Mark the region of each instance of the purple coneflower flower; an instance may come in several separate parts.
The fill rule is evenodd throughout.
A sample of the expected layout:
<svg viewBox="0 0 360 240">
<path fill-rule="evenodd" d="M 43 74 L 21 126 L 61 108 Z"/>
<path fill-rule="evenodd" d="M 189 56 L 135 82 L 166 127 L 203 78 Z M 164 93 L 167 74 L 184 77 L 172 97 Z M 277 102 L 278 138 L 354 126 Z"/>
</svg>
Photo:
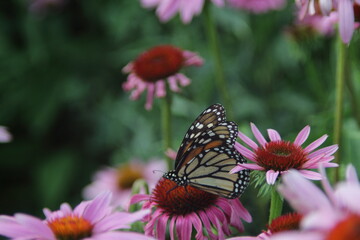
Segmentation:
<svg viewBox="0 0 360 240">
<path fill-rule="evenodd" d="M 310 133 L 310 127 L 307 126 L 302 129 L 297 136 L 294 142 L 286 141 L 281 139 L 280 134 L 275 130 L 271 129 L 267 129 L 270 141 L 266 141 L 264 137 L 253 123 L 251 123 L 251 129 L 260 146 L 240 131 L 237 136 L 252 149 L 251 150 L 236 141 L 235 147 L 241 154 L 254 163 L 248 163 L 240 164 L 231 171 L 233 173 L 245 169 L 257 170 L 266 172 L 266 182 L 271 185 L 275 183 L 279 176 L 291 169 L 297 169 L 305 177 L 313 180 L 317 180 L 321 179 L 321 174 L 306 169 L 317 169 L 321 163 L 325 167 L 336 167 L 339 165 L 329 162 L 334 159 L 333 154 L 337 151 L 338 147 L 336 144 L 313 151 L 317 148 L 325 141 L 328 136 L 324 135 L 304 148 L 301 146 L 306 140 Z"/>
<path fill-rule="evenodd" d="M 124 209 L 128 209 L 128 204 L 132 195 L 132 187 L 134 182 L 139 179 L 143 179 L 147 182 L 149 189 L 153 189 L 158 181 L 158 176 L 152 171 L 157 170 L 161 172 L 166 171 L 166 166 L 165 161 L 161 160 L 151 160 L 146 164 L 135 160 L 133 160 L 127 164 L 121 165 L 116 168 L 112 167 L 107 167 L 96 172 L 94 176 L 93 181 L 90 185 L 86 186 L 83 192 L 85 199 L 92 199 L 96 196 L 102 192 L 106 191 L 110 191 L 113 195 L 112 200 L 112 205 L 117 207 L 119 206 Z"/>
<path fill-rule="evenodd" d="M 299 13 L 300 20 L 308 15 L 313 16 L 313 15 L 326 16 L 335 11 L 337 13 L 338 17 L 339 32 L 342 40 L 345 43 L 349 43 L 352 37 L 354 30 L 360 26 L 360 0 L 295 0 L 300 10 L 300 15 Z"/>
<path fill-rule="evenodd" d="M 178 71 L 185 66 L 201 66 L 203 62 L 202 58 L 195 53 L 183 50 L 170 45 L 161 45 L 152 48 L 138 56 L 136 60 L 130 63 L 123 68 L 124 73 L 129 73 L 127 81 L 123 84 L 123 88 L 126 92 L 132 90 L 130 98 L 134 100 L 138 99 L 143 92 L 147 89 L 147 98 L 145 106 L 146 110 L 151 110 L 154 96 L 159 97 L 164 97 L 166 94 L 166 79 L 168 83 L 170 90 L 176 92 L 180 91 L 178 84 L 182 86 L 186 86 L 190 84 L 190 79 Z"/>
<path fill-rule="evenodd" d="M 109 206 L 111 199 L 111 193 L 103 193 L 93 200 L 80 203 L 74 210 L 66 203 L 61 205 L 60 210 L 52 212 L 48 209 L 43 209 L 46 219 L 42 220 L 32 216 L 18 213 L 13 216 L 0 215 L 0 235 L 16 240 L 20 239 L 25 240 L 48 240 L 71 239 L 98 240 L 129 239 L 139 240 L 152 239 L 139 233 L 122 231 L 114 231 L 120 229 L 126 229 L 130 228 L 130 224 L 143 218 L 149 211 L 143 210 L 135 213 L 115 212 L 113 208 Z"/>
<path fill-rule="evenodd" d="M 161 22 L 165 22 L 170 20 L 173 16 L 179 12 L 181 19 L 183 23 L 190 23 L 193 17 L 200 14 L 202 10 L 205 0 L 190 0 L 192 1 L 184 0 L 141 0 L 142 6 L 146 8 L 152 8 L 156 7 L 156 13 Z M 219 7 L 224 6 L 224 0 L 212 0 L 210 1 Z"/>
<path fill-rule="evenodd" d="M 347 181 L 338 183 L 335 189 L 332 188 L 325 175 L 325 171 L 322 167 L 319 171 L 323 174 L 322 180 L 322 184 L 326 194 L 325 194 L 314 184 L 310 181 L 304 178 L 295 170 L 291 171 L 283 177 L 283 182 L 279 187 L 280 192 L 291 205 L 294 209 L 304 215 L 300 225 L 300 230 L 284 232 L 275 235 L 270 239 L 279 240 L 312 239 L 334 240 L 351 239 L 359 239 L 360 213 L 360 206 L 358 201 L 360 197 L 360 185 L 354 167 L 348 165 L 347 172 Z"/>
<path fill-rule="evenodd" d="M 281 232 L 292 230 L 298 230 L 300 227 L 300 222 L 302 218 L 302 215 L 297 213 L 289 213 L 278 217 L 273 220 L 272 221 L 270 225 L 267 225 L 267 230 L 262 232 L 262 233 L 255 237 L 243 236 L 245 237 L 236 237 L 228 239 L 229 240 L 270 240 L 273 234 L 277 234 Z"/>
<path fill-rule="evenodd" d="M 242 9 L 250 11 L 256 13 L 261 13 L 266 12 L 270 10 L 274 10 L 283 8 L 285 6 L 286 2 L 285 0 L 228 0 L 229 5 L 233 7 Z"/>
<path fill-rule="evenodd" d="M 202 191 L 190 186 L 180 187 L 174 182 L 163 177 L 156 186 L 151 195 L 140 194 L 133 196 L 132 200 L 132 204 L 137 202 L 144 201 L 143 208 L 155 210 L 145 218 L 146 223 L 145 230 L 145 234 L 156 238 L 162 240 L 166 239 L 166 229 L 169 228 L 170 239 L 174 239 L 191 240 L 193 227 L 196 232 L 195 239 L 224 239 L 224 235 L 230 235 L 230 226 L 235 227 L 238 231 L 243 231 L 242 219 L 248 222 L 252 221 L 251 216 L 238 199 L 234 199 L 230 200 Z M 213 230 L 217 230 L 217 235 Z"/>
</svg>

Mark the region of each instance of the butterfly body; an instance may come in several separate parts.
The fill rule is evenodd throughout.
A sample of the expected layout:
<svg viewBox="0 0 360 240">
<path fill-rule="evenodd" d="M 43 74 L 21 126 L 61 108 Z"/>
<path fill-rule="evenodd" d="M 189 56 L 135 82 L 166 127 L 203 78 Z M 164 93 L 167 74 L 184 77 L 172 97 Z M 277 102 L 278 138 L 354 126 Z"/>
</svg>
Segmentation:
<svg viewBox="0 0 360 240">
<path fill-rule="evenodd" d="M 237 135 L 237 126 L 234 122 L 226 121 L 225 111 L 222 105 L 218 104 L 214 104 L 202 112 L 190 127 L 185 136 L 181 144 L 175 160 L 175 169 L 166 173 L 163 177 L 176 182 L 178 186 L 185 186 L 189 185 L 198 189 L 227 198 L 238 198 L 248 185 L 249 179 L 249 170 L 243 170 L 235 174 L 231 174 L 228 172 L 239 163 L 245 163 L 244 158 L 234 149 L 234 145 Z"/>
</svg>

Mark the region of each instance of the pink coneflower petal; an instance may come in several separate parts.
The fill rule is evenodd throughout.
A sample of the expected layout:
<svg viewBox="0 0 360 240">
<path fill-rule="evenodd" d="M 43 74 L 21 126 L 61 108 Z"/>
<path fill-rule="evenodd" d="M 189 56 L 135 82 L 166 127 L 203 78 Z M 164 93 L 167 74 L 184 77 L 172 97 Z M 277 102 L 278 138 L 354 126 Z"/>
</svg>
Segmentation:
<svg viewBox="0 0 360 240">
<path fill-rule="evenodd" d="M 302 175 L 306 178 L 312 180 L 321 180 L 322 178 L 321 174 L 320 173 L 308 170 L 299 170 L 299 171 L 301 174 Z"/>
<path fill-rule="evenodd" d="M 339 22 L 339 29 L 340 35 L 344 43 L 349 43 L 352 37 L 354 30 L 354 17 L 353 2 L 350 0 L 338 0 L 338 4 Z"/>
<path fill-rule="evenodd" d="M 267 143 L 267 142 L 259 130 L 255 125 L 256 124 L 250 123 L 251 127 L 251 129 L 255 137 L 259 143 L 263 146 Z"/>
<path fill-rule="evenodd" d="M 238 133 L 238 137 L 243 141 L 254 150 L 256 150 L 258 147 L 258 145 L 252 140 L 244 134 L 243 133 L 239 131 Z"/>
<path fill-rule="evenodd" d="M 302 167 L 305 168 L 318 168 L 318 164 L 320 160 L 322 160 L 325 155 L 324 154 L 322 155 L 317 155 L 317 156 L 310 159 L 305 163 L 304 163 Z"/>
<path fill-rule="evenodd" d="M 294 209 L 296 209 L 299 213 L 304 214 L 317 209 L 321 207 L 327 208 L 331 208 L 331 204 L 324 194 L 311 182 L 307 180 L 299 173 L 291 169 L 288 173 L 283 176 L 283 183 L 278 187 L 278 191 L 287 199 Z M 292 186 L 298 186 L 295 188 Z"/>
<path fill-rule="evenodd" d="M 256 157 L 256 156 L 252 151 L 238 143 L 239 142 L 235 142 L 235 149 L 239 152 L 246 158 L 254 162 L 257 162 Z"/>
<path fill-rule="evenodd" d="M 183 51 L 183 55 L 185 59 L 184 65 L 187 66 L 192 66 L 190 65 L 199 66 L 203 65 L 204 61 L 200 56 L 193 52 L 189 51 Z"/>
<path fill-rule="evenodd" d="M 243 164 L 239 164 L 230 171 L 230 173 L 235 173 L 245 169 L 256 170 L 264 170 L 264 168 L 259 166 L 256 164 L 249 164 L 245 163 Z"/>
<path fill-rule="evenodd" d="M 146 8 L 149 8 L 154 7 L 161 1 L 159 0 L 141 0 L 141 5 Z"/>
<path fill-rule="evenodd" d="M 277 170 L 276 172 L 273 170 L 268 170 L 266 173 L 266 180 L 268 184 L 273 185 L 275 182 L 279 174 L 279 173 Z"/>
<path fill-rule="evenodd" d="M 149 84 L 148 87 L 148 91 L 146 101 L 145 108 L 146 110 L 150 110 L 152 108 L 153 100 L 155 89 L 155 88 L 154 84 Z"/>
<path fill-rule="evenodd" d="M 169 79 L 168 80 L 170 89 L 174 92 L 179 92 L 180 90 L 180 89 L 177 84 L 177 80 L 175 76 L 171 76 L 167 78 Z"/>
<path fill-rule="evenodd" d="M 200 220 L 199 216 L 193 213 L 192 214 L 192 219 L 191 217 L 192 223 L 192 224 L 197 232 L 196 236 L 194 237 L 197 239 L 205 239 L 205 237 L 202 232 L 203 231 L 202 226 L 201 220 Z"/>
<path fill-rule="evenodd" d="M 158 221 L 157 226 L 157 230 L 158 236 L 163 236 L 165 237 L 160 237 L 157 239 L 163 240 L 161 239 L 165 240 L 166 227 L 167 221 L 168 223 L 169 216 L 167 215 L 163 215 L 163 217 L 161 217 Z"/>
<path fill-rule="evenodd" d="M 358 178 L 356 170 L 352 165 L 349 165 L 346 170 L 346 178 L 347 182 L 358 185 L 360 184 Z"/>
<path fill-rule="evenodd" d="M 164 22 L 167 21 L 175 15 L 178 10 L 180 6 L 180 1 L 168 0 L 162 0 L 159 4 L 158 8 L 157 8 L 156 12 L 160 20 L 160 21 Z"/>
<path fill-rule="evenodd" d="M 225 4 L 223 0 L 211 0 L 213 3 L 219 7 L 225 6 L 223 5 Z"/>
<path fill-rule="evenodd" d="M 179 73 L 175 75 L 179 81 L 180 85 L 184 87 L 184 86 L 188 86 L 191 82 L 192 81 L 183 74 Z"/>
<path fill-rule="evenodd" d="M 35 233 L 45 238 L 53 239 L 55 240 L 54 234 L 52 232 L 48 226 L 44 224 L 43 223 L 40 219 L 24 214 L 15 214 L 15 217 L 17 221 L 18 222 L 27 229 L 29 229 L 34 237 L 35 237 Z M 30 235 L 27 236 L 31 239 Z M 22 233 L 18 233 L 16 234 L 20 234 Z M 18 235 L 21 240 L 20 236 Z"/>
<path fill-rule="evenodd" d="M 333 8 L 333 6 L 332 1 L 328 0 L 319 0 L 319 3 L 321 11 L 323 15 L 329 15 L 331 11 Z"/>
<path fill-rule="evenodd" d="M 360 195 L 360 187 L 354 188 L 354 186 L 344 183 L 338 186 L 334 193 L 337 201 L 338 206 L 341 208 L 347 209 L 356 214 L 360 215 L 360 207 L 359 203 Z"/>
<path fill-rule="evenodd" d="M 313 152 L 308 155 L 309 158 L 313 158 L 318 156 L 320 155 L 329 156 L 335 153 L 338 149 L 338 145 L 336 144 L 334 145 L 333 145 L 319 149 Z"/>
<path fill-rule="evenodd" d="M 6 127 L 2 126 L 0 126 L 0 143 L 6 143 L 11 141 L 12 140 L 12 136 L 9 132 Z"/>
<path fill-rule="evenodd" d="M 174 217 L 172 218 L 171 218 L 169 226 L 170 232 L 169 230 L 170 234 L 170 239 L 175 239 L 175 232 L 174 230 L 176 218 Z"/>
<path fill-rule="evenodd" d="M 297 136 L 294 141 L 294 144 L 301 146 L 307 139 L 310 133 L 310 126 L 306 125 L 308 126 L 306 126 L 301 130 Z"/>
<path fill-rule="evenodd" d="M 111 198 L 112 196 L 110 192 L 106 192 L 102 194 L 101 194 L 96 198 L 88 204 L 82 215 L 83 215 L 84 218 L 89 220 L 94 223 L 98 221 L 104 217 L 108 212 L 108 209 L 105 207 L 110 204 Z M 74 210 L 76 213 L 76 208 Z"/>
<path fill-rule="evenodd" d="M 159 98 L 161 98 L 165 96 L 166 96 L 166 86 L 165 81 L 157 81 L 155 84 L 155 96 Z"/>
<path fill-rule="evenodd" d="M 268 134 L 271 141 L 279 141 L 281 140 L 281 136 L 280 135 L 276 130 L 272 129 L 268 129 L 267 132 L 268 130 Z"/>
<path fill-rule="evenodd" d="M 327 139 L 328 135 L 323 135 L 323 136 L 313 142 L 307 146 L 304 150 L 305 152 L 309 153 L 318 147 Z"/>
<path fill-rule="evenodd" d="M 204 0 L 193 0 L 191 1 L 186 3 L 182 1 L 181 3 L 181 7 L 179 8 L 180 14 L 182 20 L 184 24 L 191 22 L 193 16 L 198 14 L 201 12 L 204 2 Z"/>
</svg>

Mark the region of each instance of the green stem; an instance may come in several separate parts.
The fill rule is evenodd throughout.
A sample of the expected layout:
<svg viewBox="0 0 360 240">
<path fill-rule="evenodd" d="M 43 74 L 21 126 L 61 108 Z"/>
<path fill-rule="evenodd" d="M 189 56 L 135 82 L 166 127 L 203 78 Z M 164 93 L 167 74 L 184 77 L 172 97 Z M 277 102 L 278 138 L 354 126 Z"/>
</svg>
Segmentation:
<svg viewBox="0 0 360 240">
<path fill-rule="evenodd" d="M 340 145 L 341 141 L 342 130 L 343 110 L 343 103 L 344 101 L 343 96 L 346 73 L 346 67 L 347 47 L 341 40 L 340 36 L 338 36 L 337 51 L 337 57 L 336 80 L 336 86 L 335 84 L 336 92 L 335 100 L 334 123 L 334 143 Z M 336 162 L 340 164 L 340 149 L 334 154 Z M 337 182 L 339 179 L 339 168 L 335 169 L 334 181 Z"/>
<path fill-rule="evenodd" d="M 172 139 L 171 128 L 171 104 L 172 100 L 171 99 L 171 95 L 170 91 L 167 91 L 167 93 L 163 100 L 162 107 L 162 126 L 163 142 L 164 152 L 171 148 L 172 144 L 171 139 Z M 173 168 L 173 162 L 170 158 L 166 157 L 168 166 L 168 170 Z"/>
<path fill-rule="evenodd" d="M 269 218 L 268 224 L 271 224 L 272 220 L 280 216 L 282 212 L 283 202 L 283 200 L 279 194 L 274 187 L 272 190 L 271 197 L 270 209 Z"/>
<path fill-rule="evenodd" d="M 213 56 L 215 67 L 215 78 L 218 90 L 219 89 L 222 100 L 223 101 L 229 117 L 231 120 L 233 117 L 233 113 L 232 109 L 231 100 L 227 90 L 227 85 L 225 79 L 224 70 L 221 58 L 217 29 L 210 9 L 210 4 L 206 3 L 204 7 L 204 11 L 209 42 L 209 46 Z"/>
</svg>

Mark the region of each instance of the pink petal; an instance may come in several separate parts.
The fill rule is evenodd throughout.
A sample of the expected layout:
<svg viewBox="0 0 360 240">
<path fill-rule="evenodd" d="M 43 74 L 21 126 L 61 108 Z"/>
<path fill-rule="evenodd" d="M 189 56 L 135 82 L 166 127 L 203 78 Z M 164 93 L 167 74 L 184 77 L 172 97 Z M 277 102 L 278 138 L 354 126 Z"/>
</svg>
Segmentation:
<svg viewBox="0 0 360 240">
<path fill-rule="evenodd" d="M 353 2 L 350 0 L 338 0 L 338 5 L 339 25 L 339 29 L 340 35 L 344 43 L 349 43 L 352 37 L 354 30 L 354 17 Z"/>
<path fill-rule="evenodd" d="M 310 159 L 302 165 L 302 168 L 318 168 L 318 165 L 319 161 L 326 155 L 319 155 Z"/>
<path fill-rule="evenodd" d="M 319 3 L 321 11 L 323 15 L 329 15 L 332 9 L 333 9 L 332 0 L 320 0 Z"/>
<path fill-rule="evenodd" d="M 191 82 L 192 81 L 183 74 L 179 73 L 178 72 L 175 76 L 178 80 L 181 86 L 188 86 Z"/>
<path fill-rule="evenodd" d="M 258 145 L 252 140 L 244 134 L 243 133 L 239 131 L 238 133 L 238 137 L 245 143 L 249 146 L 254 150 L 256 150 L 258 147 Z"/>
<path fill-rule="evenodd" d="M 159 218 L 159 219 L 157 223 L 157 235 L 159 240 L 165 240 L 166 232 L 166 228 L 169 217 L 168 215 L 164 214 Z"/>
<path fill-rule="evenodd" d="M 225 4 L 223 0 L 212 0 L 213 4 L 214 4 L 219 7 L 225 6 L 223 5 Z"/>
<path fill-rule="evenodd" d="M 338 149 L 338 145 L 336 144 L 334 145 L 333 145 L 319 149 L 309 154 L 308 157 L 311 158 L 315 157 L 319 155 L 329 156 L 335 153 Z"/>
<path fill-rule="evenodd" d="M 323 136 L 313 142 L 307 146 L 304 150 L 306 153 L 309 153 L 318 147 L 327 139 L 328 135 L 323 135 Z"/>
<path fill-rule="evenodd" d="M 197 233 L 195 236 L 196 239 L 206 239 L 204 235 L 203 236 L 202 227 L 203 229 L 202 223 L 199 217 L 196 213 L 192 213 L 191 215 L 191 219 L 190 219 L 192 224 L 194 227 Z"/>
<path fill-rule="evenodd" d="M 271 141 L 279 141 L 281 140 L 281 136 L 280 135 L 277 131 L 272 129 L 268 129 L 267 132 L 268 130 L 268 134 Z"/>
<path fill-rule="evenodd" d="M 305 142 L 308 137 L 310 133 L 310 125 L 309 127 L 308 125 L 304 127 L 299 133 L 295 139 L 294 144 L 295 144 L 299 146 L 300 146 Z"/>
<path fill-rule="evenodd" d="M 183 22 L 183 23 L 187 24 L 187 23 L 191 22 L 193 16 L 199 14 L 201 11 L 202 7 L 204 3 L 204 0 L 194 0 L 190 1 L 187 1 L 186 3 L 183 1 L 181 1 L 180 12 L 181 18 Z"/>
<path fill-rule="evenodd" d="M 81 240 L 117 240 L 122 239 L 141 240 L 154 240 L 156 239 L 142 234 L 133 232 L 118 231 L 114 231 L 112 232 L 108 232 L 100 234 L 95 235 L 90 237 L 91 238 L 84 238 Z"/>
<path fill-rule="evenodd" d="M 97 222 L 101 219 L 107 214 L 109 209 L 108 209 L 110 204 L 112 195 L 111 192 L 105 192 L 101 194 L 100 194 L 93 200 L 89 202 L 89 203 L 84 211 L 82 216 L 93 224 Z M 75 207 L 74 212 L 75 212 L 79 211 Z"/>
<path fill-rule="evenodd" d="M 260 171 L 264 170 L 264 168 L 259 166 L 260 165 L 254 164 L 249 164 L 245 163 L 243 164 L 239 164 L 230 171 L 231 174 L 238 172 L 245 169 L 255 170 L 259 170 Z"/>
<path fill-rule="evenodd" d="M 153 102 L 155 87 L 155 85 L 153 84 L 148 84 L 148 91 L 146 100 L 145 109 L 147 110 L 151 110 Z"/>
<path fill-rule="evenodd" d="M 2 126 L 0 126 L 0 143 L 6 143 L 11 141 L 12 140 L 12 136 L 9 132 L 6 127 Z"/>
<path fill-rule="evenodd" d="M 179 92 L 180 90 L 180 89 L 177 84 L 177 80 L 176 77 L 172 76 L 170 76 L 169 78 L 168 76 L 168 81 L 170 89 L 174 92 Z"/>
<path fill-rule="evenodd" d="M 180 1 L 176 0 L 162 0 L 159 5 L 156 12 L 160 20 L 160 21 L 165 22 L 175 15 L 178 10 L 180 5 Z"/>
<path fill-rule="evenodd" d="M 27 229 L 31 230 L 32 234 L 32 236 L 40 236 L 44 238 L 48 238 L 50 240 L 55 240 L 55 238 L 52 231 L 51 230 L 44 222 L 37 218 L 24 214 L 15 214 L 14 218 L 15 217 L 18 223 L 22 225 Z M 27 237 L 32 238 L 30 233 Z"/>
<path fill-rule="evenodd" d="M 306 178 L 312 180 L 321 180 L 322 178 L 321 174 L 320 173 L 308 170 L 299 170 L 299 171 L 301 174 L 302 175 Z"/>
<path fill-rule="evenodd" d="M 165 81 L 162 81 L 160 80 L 155 83 L 155 93 L 156 97 L 160 98 L 166 96 L 166 86 Z"/>
<path fill-rule="evenodd" d="M 200 218 L 204 225 L 206 230 L 210 237 L 210 239 L 216 239 L 216 235 L 212 233 L 212 228 L 208 217 L 204 211 L 200 211 L 199 214 Z"/>
<path fill-rule="evenodd" d="M 353 165 L 349 164 L 347 167 L 346 172 L 346 181 L 349 183 L 357 184 L 358 186 L 359 182 L 356 170 Z"/>
<path fill-rule="evenodd" d="M 257 140 L 260 144 L 260 145 L 264 146 L 267 142 L 261 133 L 258 129 L 255 124 L 251 123 L 249 124 L 251 124 L 251 128 L 254 135 Z"/>
<path fill-rule="evenodd" d="M 160 0 L 141 0 L 141 3 L 142 7 L 147 8 L 151 8 L 157 6 L 159 4 Z"/>
<path fill-rule="evenodd" d="M 254 162 L 258 162 L 256 160 L 256 155 L 250 150 L 237 142 L 235 142 L 235 149 L 246 158 Z"/>
<path fill-rule="evenodd" d="M 323 232 L 322 234 L 329 231 L 329 229 L 333 228 L 337 223 L 337 221 L 343 216 L 339 216 L 338 212 L 334 211 L 330 211 L 327 209 L 318 209 L 317 211 L 307 214 L 303 219 L 301 223 L 301 228 L 305 230 L 310 230 L 316 229 L 318 233 L 319 232 Z"/>
<path fill-rule="evenodd" d="M 268 170 L 266 173 L 266 180 L 269 185 L 271 185 L 275 184 L 277 178 L 279 174 L 279 171 L 276 171 L 276 172 L 273 170 Z"/>
<path fill-rule="evenodd" d="M 174 227 L 176 218 L 175 216 L 171 218 L 169 227 L 170 237 L 171 240 L 175 240 L 176 239 L 174 235 L 175 229 Z"/>
<path fill-rule="evenodd" d="M 183 51 L 183 55 L 185 59 L 184 66 L 199 66 L 203 65 L 204 60 L 198 55 L 196 53 L 189 51 Z"/>
<path fill-rule="evenodd" d="M 316 232 L 303 232 L 299 233 L 299 231 L 296 231 L 292 230 L 294 231 L 285 231 L 277 233 L 271 236 L 271 240 L 305 240 L 303 239 L 310 240 L 323 240 L 324 238 L 322 233 Z"/>
<path fill-rule="evenodd" d="M 133 71 L 133 62 L 131 62 L 127 64 L 122 70 L 123 73 L 129 73 Z"/>
<path fill-rule="evenodd" d="M 133 213 L 123 212 L 116 212 L 104 218 L 94 226 L 93 232 L 95 233 L 99 233 L 118 229 L 123 229 L 130 228 L 131 224 L 142 219 L 147 215 L 150 214 L 150 209 L 145 209 L 147 210 L 141 210 Z"/>
<path fill-rule="evenodd" d="M 311 211 L 314 211 L 322 207 L 330 209 L 331 205 L 328 199 L 321 190 L 320 190 L 310 181 L 304 178 L 300 173 L 295 170 L 289 170 L 287 174 L 283 174 L 282 179 L 282 184 L 278 187 L 278 191 L 282 194 L 294 209 L 300 213 L 305 214 Z"/>
<path fill-rule="evenodd" d="M 335 195 L 337 206 L 341 209 L 345 209 L 353 213 L 360 215 L 360 207 L 359 203 L 360 195 L 360 189 L 359 185 L 350 184 L 346 183 L 340 183 L 335 191 Z"/>
<path fill-rule="evenodd" d="M 142 201 L 148 201 L 150 198 L 150 196 L 146 194 L 137 194 L 133 196 L 132 197 L 130 201 L 130 205 L 141 202 Z"/>
</svg>

